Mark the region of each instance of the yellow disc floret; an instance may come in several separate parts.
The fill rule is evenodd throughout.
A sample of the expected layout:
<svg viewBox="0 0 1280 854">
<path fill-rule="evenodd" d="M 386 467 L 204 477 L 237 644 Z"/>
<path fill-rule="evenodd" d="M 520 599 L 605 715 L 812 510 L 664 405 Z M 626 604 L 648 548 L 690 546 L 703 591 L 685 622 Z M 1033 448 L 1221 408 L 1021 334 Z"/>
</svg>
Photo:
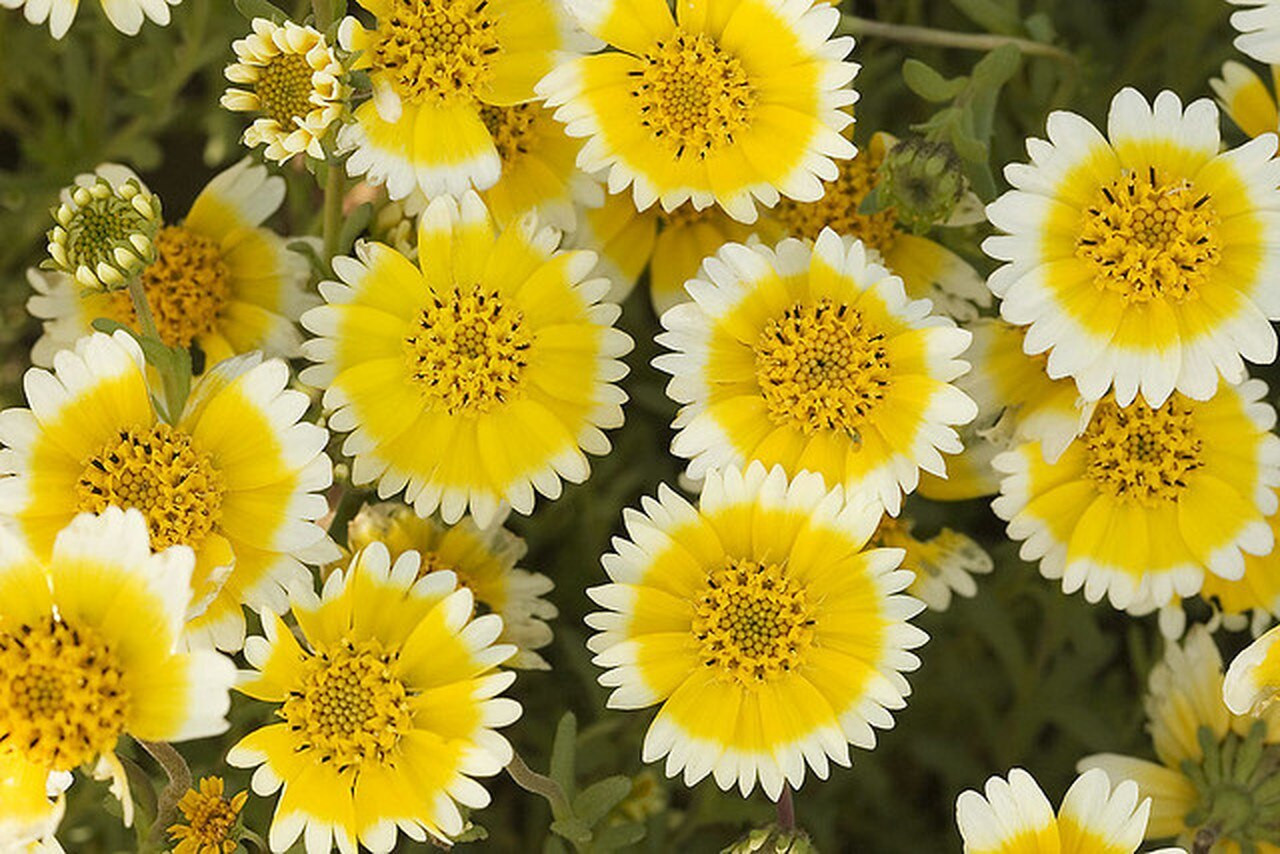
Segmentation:
<svg viewBox="0 0 1280 854">
<path fill-rule="evenodd" d="M 340 770 L 363 763 L 383 763 L 397 745 L 402 735 L 413 728 L 407 688 L 393 673 L 395 656 L 384 649 L 379 641 L 370 639 L 358 643 L 347 641 L 319 647 L 304 663 L 300 684 L 292 691 L 279 712 L 299 741 L 298 751 L 316 751 L 322 761 L 331 762 Z"/>
<path fill-rule="evenodd" d="M 889 385 L 890 368 L 883 335 L 867 322 L 856 308 L 825 298 L 813 302 L 797 303 L 766 325 L 754 348 L 757 380 L 772 420 L 779 425 L 791 424 L 809 436 L 821 430 L 836 430 L 856 436 L 865 419 L 884 396 Z"/>
<path fill-rule="evenodd" d="M 282 53 L 272 58 L 262 69 L 253 89 L 261 104 L 260 110 L 266 116 L 278 122 L 282 128 L 294 128 L 296 119 L 305 118 L 313 109 L 311 98 L 313 69 L 305 56 L 300 54 Z"/>
<path fill-rule="evenodd" d="M 138 509 L 146 517 L 153 549 L 160 550 L 173 545 L 199 546 L 219 522 L 224 491 L 224 483 L 209 454 L 198 449 L 188 434 L 163 423 L 151 426 L 119 430 L 116 437 L 86 461 L 77 484 L 79 510 L 98 514 L 108 506 Z"/>
<path fill-rule="evenodd" d="M 1075 255 L 1091 264 L 1097 286 L 1118 293 L 1129 303 L 1143 303 L 1156 299 L 1168 299 L 1178 303 L 1195 297 L 1221 259 L 1221 244 L 1216 227 L 1219 221 L 1209 195 L 1199 192 L 1186 180 L 1165 180 L 1152 167 L 1145 174 L 1130 172 L 1102 187 L 1094 204 L 1085 211 Z"/>
<path fill-rule="evenodd" d="M 239 845 L 234 833 L 239 814 L 247 798 L 247 792 L 240 792 L 228 801 L 224 796 L 224 784 L 221 778 L 214 777 L 201 779 L 198 790 L 188 790 L 177 804 L 185 819 L 185 824 L 175 824 L 168 829 L 172 838 L 179 841 L 174 854 L 182 854 L 189 851 L 195 854 L 231 854 Z"/>
<path fill-rule="evenodd" d="M 379 17 L 378 36 L 372 51 L 373 71 L 385 73 L 401 99 L 414 104 L 430 100 L 445 102 L 457 99 L 472 100 L 487 88 L 493 77 L 492 61 L 500 48 L 494 19 L 486 12 L 487 0 L 389 0 L 387 13 Z"/>
<path fill-rule="evenodd" d="M 694 603 L 692 632 L 699 645 L 701 659 L 706 666 L 719 668 L 725 677 L 747 686 L 776 678 L 796 668 L 812 640 L 814 620 L 804 587 L 787 578 L 783 565 L 731 558 L 726 566 L 709 573 L 704 591 Z"/>
<path fill-rule="evenodd" d="M 500 158 L 504 164 L 510 164 L 534 148 L 539 136 L 536 125 L 539 106 L 532 104 L 519 104 L 505 107 L 483 105 L 480 109 L 480 115 L 492 138 Z"/>
<path fill-rule="evenodd" d="M 405 339 L 407 363 L 413 380 L 417 383 L 430 407 L 451 414 L 482 414 L 516 396 L 521 389 L 521 376 L 533 337 L 523 324 L 523 314 L 495 291 L 485 291 L 476 285 L 466 289 L 456 287 L 444 298 L 436 298 L 422 310 L 412 332 Z"/>
<path fill-rule="evenodd" d="M 1192 406 L 1180 395 L 1175 395 L 1161 407 L 1153 409 L 1140 399 L 1122 409 L 1109 399 L 1099 404 L 1082 439 L 1087 455 L 1087 474 L 1100 491 L 1117 498 L 1135 502 L 1148 507 L 1177 499 L 1186 488 L 1188 476 L 1203 466 L 1202 443 L 1196 432 Z"/>
<path fill-rule="evenodd" d="M 732 142 L 735 134 L 751 123 L 756 98 L 752 85 L 740 61 L 705 34 L 691 34 L 678 30 L 675 34 L 659 41 L 642 57 L 643 68 L 634 75 L 635 87 L 632 92 L 643 125 L 678 158 L 688 154 L 704 157 L 721 146 Z"/>
<path fill-rule="evenodd" d="M 825 193 L 819 201 L 804 203 L 783 197 L 772 214 L 793 236 L 814 240 L 828 226 L 840 235 L 860 239 L 868 246 L 885 255 L 893 246 L 898 234 L 896 213 L 891 209 L 869 214 L 859 214 L 859 207 L 878 182 L 877 171 L 884 158 L 876 146 L 869 146 L 854 159 L 838 161 L 839 177 L 825 185 Z"/>
<path fill-rule="evenodd" d="M 29 761 L 58 770 L 71 770 L 114 748 L 118 736 L 124 731 L 130 699 L 117 658 L 108 644 L 89 628 L 51 619 L 38 625 L 23 625 L 0 633 L 0 735 L 0 747 L 19 750 Z"/>
</svg>

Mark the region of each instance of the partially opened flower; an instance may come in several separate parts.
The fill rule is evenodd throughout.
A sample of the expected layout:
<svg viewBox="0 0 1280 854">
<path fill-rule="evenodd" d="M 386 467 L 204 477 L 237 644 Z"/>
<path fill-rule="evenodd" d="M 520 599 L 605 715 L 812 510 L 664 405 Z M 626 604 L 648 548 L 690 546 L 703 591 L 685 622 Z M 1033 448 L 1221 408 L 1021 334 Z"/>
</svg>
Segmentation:
<svg viewBox="0 0 1280 854">
<path fill-rule="evenodd" d="M 193 554 L 188 547 L 172 547 L 155 554 L 142 513 L 110 508 L 100 515 L 80 514 L 58 533 L 51 551 L 34 552 L 12 530 L 0 525 L 0 669 L 6 676 L 0 684 L 0 767 L 10 774 L 0 786 L 6 795 L 2 808 L 48 806 L 48 774 L 84 768 L 113 780 L 112 790 L 121 799 L 126 825 L 132 821 L 132 805 L 124 769 L 113 753 L 122 734 L 153 741 L 183 741 L 224 732 L 235 668 L 229 658 L 210 650 L 184 651 L 183 623 L 192 595 Z"/>
<path fill-rule="evenodd" d="M 224 795 L 224 781 L 219 777 L 207 777 L 200 780 L 198 789 L 190 789 L 182 795 L 177 805 L 184 821 L 167 828 L 170 837 L 176 841 L 171 854 L 232 854 L 239 845 L 236 829 L 240 812 L 248 798 L 248 791 L 241 791 L 228 799 Z"/>
<path fill-rule="evenodd" d="M 1221 377 L 1233 384 L 1247 376 L 1242 359 L 1268 364 L 1276 358 L 1277 339 L 1268 318 L 1280 318 L 1280 291 L 1269 285 L 1280 272 L 1280 164 L 1274 159 L 1278 140 L 1271 133 L 1221 153 L 1217 107 L 1205 98 L 1184 106 L 1173 92 L 1163 91 L 1151 105 L 1136 91 L 1126 87 L 1112 101 L 1106 137 L 1079 115 L 1058 111 L 1048 116 L 1048 140 L 1028 139 L 1029 164 L 1011 164 L 1004 172 L 1014 188 L 986 208 L 991 222 L 1007 234 L 990 237 L 983 244 L 986 253 L 1006 263 L 988 279 L 1006 321 L 1028 327 L 1025 348 L 1029 354 L 1047 353 L 1046 369 L 1052 378 L 1072 377 L 1085 398 L 1097 401 L 1113 387 L 1118 404 L 1126 407 L 1140 391 L 1150 405 L 1161 406 L 1175 390 L 1198 401 L 1211 397 Z"/>
<path fill-rule="evenodd" d="M 901 567 L 916 574 L 907 592 L 921 600 L 931 609 L 937 611 L 946 611 L 954 594 L 971 599 L 978 591 L 974 576 L 992 572 L 994 566 L 990 555 L 973 539 L 949 528 L 943 528 L 927 540 L 914 535 L 915 522 L 908 518 L 897 519 L 886 515 L 881 520 L 868 544 L 876 548 L 901 548 L 904 553 Z"/>
<path fill-rule="evenodd" d="M 103 164 L 94 173 L 77 176 L 74 184 L 61 192 L 59 205 L 53 212 L 54 226 L 47 234 L 49 259 L 41 266 L 67 274 L 82 289 L 97 291 L 119 290 L 127 286 L 129 279 L 155 260 L 157 252 L 155 244 L 161 220 L 161 203 L 129 169 L 113 164 Z"/>
<path fill-rule="evenodd" d="M 1280 64 L 1280 0 L 1227 0 L 1233 5 L 1248 7 L 1233 13 L 1230 18 L 1231 24 L 1239 33 L 1234 42 L 1235 46 L 1245 54 L 1261 62 Z"/>
<path fill-rule="evenodd" d="M 314 522 L 328 513 L 327 500 L 317 492 L 330 486 L 331 464 L 324 452 L 328 431 L 300 420 L 309 404 L 306 395 L 286 388 L 290 371 L 284 362 L 247 356 L 222 363 L 197 383 L 180 418 L 172 425 L 162 420 L 155 408 L 142 353 L 132 337 L 120 330 L 111 337 L 97 332 L 54 356 L 54 372 L 33 368 L 24 377 L 29 408 L 0 412 L 0 472 L 13 476 L 0 478 L 0 521 L 14 522 L 39 554 L 47 554 L 58 532 L 79 512 L 100 512 L 109 506 L 138 509 L 147 521 L 153 547 L 189 546 L 196 554 L 189 632 L 224 649 L 239 649 L 246 629 L 241 605 L 280 611 L 286 606 L 284 587 L 310 579 L 302 561 L 317 562 L 334 558 L 337 548 Z"/>
<path fill-rule="evenodd" d="M 946 317 L 931 314 L 929 301 L 908 299 L 900 279 L 867 258 L 863 243 L 844 241 L 828 228 L 811 245 L 789 238 L 775 246 L 728 244 L 705 262 L 698 278 L 686 284 L 691 300 L 664 313 L 658 342 L 674 352 L 656 357 L 653 365 L 673 375 L 666 392 L 682 406 L 674 423 L 673 453 L 690 459 L 688 474 L 697 480 L 713 469 L 757 460 L 768 466 L 779 464 L 792 476 L 806 469 L 821 474 L 829 485 L 868 492 L 896 516 L 903 493 L 916 489 L 920 469 L 944 476 L 943 453 L 956 454 L 963 449 L 953 426 L 970 422 L 978 411 L 972 400 L 951 383 L 969 368 L 959 357 L 971 337 Z"/>
<path fill-rule="evenodd" d="M 261 225 L 284 203 L 285 181 L 247 158 L 214 177 L 198 195 L 185 219 L 161 227 L 154 237 L 154 260 L 140 270 L 140 277 L 162 341 L 171 347 L 197 347 L 203 354 L 205 368 L 232 356 L 256 350 L 282 357 L 297 356 L 302 337 L 295 324 L 302 311 L 317 301 L 306 289 L 311 269 L 305 257 L 287 248 L 288 240 Z M 44 334 L 32 349 L 32 362 L 43 367 L 51 367 L 54 354 L 92 331 L 93 320 L 104 317 L 136 327 L 136 315 L 128 292 L 87 293 L 81 283 L 67 274 L 30 272 L 28 277 L 36 293 L 28 302 L 29 313 L 44 320 Z"/>
<path fill-rule="evenodd" d="M 170 6 L 179 5 L 183 0 L 100 0 L 102 11 L 116 29 L 127 35 L 136 35 L 140 30 L 145 19 L 149 19 L 158 25 L 165 26 L 170 22 Z M 38 25 L 48 21 L 52 36 L 59 40 L 65 35 L 76 16 L 80 0 L 0 0 L 0 7 L 15 9 L 23 8 L 27 21 Z"/>
<path fill-rule="evenodd" d="M 254 768 L 252 787 L 260 797 L 282 790 L 268 836 L 272 851 L 286 851 L 305 830 L 306 854 L 327 854 L 333 846 L 352 853 L 358 844 L 377 854 L 393 851 L 399 831 L 419 842 L 430 836 L 445 843 L 464 829 L 459 805 L 475 810 L 488 804 L 489 793 L 472 777 L 496 775 L 513 757 L 510 745 L 495 729 L 514 722 L 522 711 L 516 701 L 498 696 L 514 681 L 514 673 L 495 669 L 516 651 L 511 645 L 495 644 L 503 623 L 495 614 L 473 618 L 473 597 L 467 589 L 456 589 L 453 575 L 444 571 L 420 576 L 417 552 L 405 552 L 393 564 L 385 547 L 375 542 L 357 555 L 348 570 L 329 575 L 320 598 L 308 590 L 295 591 L 291 607 L 300 629 L 298 637 L 277 615 L 264 618 L 265 637 L 251 637 L 244 651 L 253 669 L 237 688 L 257 700 L 277 705 L 279 721 L 253 731 L 232 748 L 226 760 L 235 767 Z"/>
<path fill-rule="evenodd" d="M 324 390 L 332 428 L 350 433 L 342 451 L 354 457 L 352 476 L 357 484 L 377 482 L 381 498 L 401 492 L 423 517 L 439 508 L 446 522 L 455 522 L 469 510 L 486 527 L 504 502 L 525 515 L 532 511 L 535 490 L 552 500 L 560 495 L 562 479 L 581 483 L 590 473 L 585 453 L 606 454 L 611 445 L 601 430 L 621 426 L 624 392 L 613 384 L 627 373 L 619 358 L 631 349 L 631 338 L 612 327 L 621 310 L 601 300 L 610 287 L 606 280 L 586 278 L 595 262 L 592 252 L 559 252 L 559 233 L 527 217 L 498 233 L 477 194 L 468 192 L 459 203 L 447 195 L 434 200 L 420 219 L 417 265 L 383 244 L 358 244 L 355 258 L 337 257 L 333 268 L 342 281 L 320 285 L 327 303 L 304 314 L 303 325 L 319 336 L 303 345 L 305 354 L 318 364 L 303 371 L 303 380 Z"/>
<path fill-rule="evenodd" d="M 738 221 L 754 222 L 757 201 L 770 208 L 782 196 L 812 202 L 823 195 L 821 180 L 835 178 L 834 159 L 851 158 L 856 148 L 840 133 L 853 120 L 848 109 L 858 96 L 849 86 L 859 67 L 845 59 L 854 46 L 851 37 L 830 38 L 841 18 L 835 6 L 811 0 L 781 4 L 767 0 L 694 1 L 678 3 L 675 16 L 665 0 L 569 0 L 568 5 L 587 31 L 610 45 L 606 52 L 562 61 L 537 87 L 572 136 L 588 139 L 577 161 L 590 174 L 606 170 L 611 193 L 631 187 L 635 206 L 643 211 L 658 201 L 669 212 L 690 201 L 698 210 L 717 203 Z"/>
<path fill-rule="evenodd" d="M 665 772 L 693 785 L 710 774 L 725 791 L 736 785 L 745 797 L 758 782 L 770 798 L 778 799 L 784 785 L 799 788 L 808 768 L 824 779 L 831 763 L 850 765 L 849 743 L 870 750 L 876 743 L 875 729 L 893 726 L 890 710 L 902 708 L 910 689 L 903 673 L 917 668 L 920 660 L 909 651 L 928 640 L 924 632 L 907 622 L 925 606 L 905 593 L 912 574 L 897 569 L 903 553 L 897 549 L 864 549 L 882 513 L 874 504 L 848 503 L 840 487 L 828 492 L 819 476 L 805 472 L 789 482 L 782 469 L 753 464 L 743 473 L 734 468 L 708 473 L 697 508 L 663 485 L 654 499 L 644 497 L 641 510 L 624 512 L 628 538 L 614 539 L 614 550 L 601 559 L 611 582 L 587 591 L 604 610 L 586 618 L 597 632 L 587 644 L 603 669 L 599 683 L 613 689 L 607 705 L 618 710 L 660 706 L 643 742 L 644 761 L 666 760 Z"/>
</svg>

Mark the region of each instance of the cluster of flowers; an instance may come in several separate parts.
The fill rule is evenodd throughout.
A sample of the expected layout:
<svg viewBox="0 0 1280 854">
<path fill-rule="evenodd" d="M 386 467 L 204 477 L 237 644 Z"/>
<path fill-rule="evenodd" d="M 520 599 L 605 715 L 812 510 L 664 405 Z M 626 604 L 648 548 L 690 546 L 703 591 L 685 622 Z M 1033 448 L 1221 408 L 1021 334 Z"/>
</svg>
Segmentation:
<svg viewBox="0 0 1280 854">
<path fill-rule="evenodd" d="M 226 108 L 255 114 L 243 142 L 385 191 L 377 239 L 335 255 L 333 234 L 303 240 L 331 275 L 315 289 L 308 257 L 263 225 L 281 207 L 281 178 L 246 159 L 214 178 L 180 221 L 127 169 L 109 164 L 75 183 L 56 212 L 30 311 L 46 323 L 24 382 L 28 407 L 0 412 L 0 840 L 19 849 L 53 849 L 71 770 L 109 779 L 131 821 L 128 775 L 114 751 L 122 735 L 162 755 L 167 743 L 225 731 L 231 690 L 276 708 L 279 720 L 242 738 L 227 763 L 253 769 L 252 792 L 279 797 L 267 842 L 283 852 L 302 835 L 309 853 L 395 848 L 397 834 L 448 841 L 489 801 L 477 778 L 499 772 L 513 758 L 500 729 L 520 717 L 511 668 L 546 667 L 548 578 L 516 567 L 524 546 L 501 527 L 590 475 L 587 456 L 611 451 L 605 431 L 623 424 L 623 361 L 633 342 L 616 327 L 619 302 L 647 269 L 662 325 L 655 365 L 679 407 L 673 445 L 696 503 L 666 485 L 624 514 L 625 533 L 602 559 L 607 582 L 587 592 L 602 609 L 587 619 L 611 709 L 657 707 L 642 757 L 692 785 L 708 777 L 747 796 L 758 783 L 772 800 L 872 747 L 906 696 L 925 636 L 910 620 L 972 594 L 991 559 L 971 539 L 947 529 L 928 541 L 913 536 L 904 495 L 917 491 L 940 501 L 995 495 L 994 508 L 1043 574 L 1132 615 L 1157 612 L 1172 642 L 1153 675 L 1147 704 L 1159 764 L 1113 755 L 1088 758 L 1057 815 L 1026 771 L 989 779 L 985 793 L 965 792 L 956 806 L 967 851 L 1134 851 L 1147 836 L 1274 849 L 1280 727 L 1272 713 L 1250 717 L 1280 683 L 1278 635 L 1263 635 L 1228 676 L 1206 626 L 1186 630 L 1181 601 L 1197 594 L 1221 607 L 1226 622 L 1280 612 L 1277 418 L 1243 362 L 1272 363 L 1280 317 L 1280 120 L 1264 84 L 1237 62 L 1214 84 L 1226 108 L 1255 137 L 1222 152 L 1217 106 L 1124 90 L 1113 101 L 1105 135 L 1086 119 L 1064 111 L 1004 174 L 1013 188 L 985 209 L 997 233 L 982 245 L 1002 265 L 985 281 L 963 259 L 901 225 L 893 209 L 863 212 L 867 197 L 887 173 L 916 166 L 937 179 L 939 163 L 883 133 L 853 147 L 853 39 L 839 36 L 836 7 L 816 0 L 358 0 L 366 13 L 320 28 L 257 18 L 227 71 Z M 180 801 L 179 851 L 215 850 L 230 839 L 246 794 L 226 798 L 219 780 Z M 1280 3 L 1237 0 L 1241 50 L 1280 62 Z M 368 489 L 386 503 L 364 507 L 336 543 L 324 528 L 333 480 L 332 431 L 350 481 L 344 506 Z M 126 33 L 179 0 L 102 0 L 109 18 Z M 62 36 L 76 0 L 0 0 Z M 971 225 L 980 207 L 961 185 L 936 217 L 941 226 Z M 245 607 L 260 616 L 263 635 L 247 637 Z"/>
</svg>

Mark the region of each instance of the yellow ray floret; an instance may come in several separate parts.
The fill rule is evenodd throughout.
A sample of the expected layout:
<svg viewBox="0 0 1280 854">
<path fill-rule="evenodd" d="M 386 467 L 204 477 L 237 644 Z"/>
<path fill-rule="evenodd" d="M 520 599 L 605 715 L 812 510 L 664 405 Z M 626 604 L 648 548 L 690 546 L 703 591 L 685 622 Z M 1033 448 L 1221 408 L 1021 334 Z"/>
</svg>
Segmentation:
<svg viewBox="0 0 1280 854">
<path fill-rule="evenodd" d="M 614 539 L 614 551 L 601 558 L 611 582 L 587 591 L 604 610 L 586 618 L 597 632 L 587 644 L 603 669 L 599 683 L 613 689 L 607 705 L 621 709 L 661 706 L 644 739 L 643 759 L 650 762 L 664 759 L 667 776 L 681 775 L 689 786 L 712 774 L 722 790 L 737 786 L 745 797 L 758 782 L 770 798 L 778 799 L 784 785 L 799 788 L 808 769 L 825 779 L 831 763 L 849 765 L 849 743 L 870 750 L 875 744 L 874 728 L 892 727 L 890 710 L 903 708 L 909 687 L 903 674 L 920 664 L 911 650 L 927 641 L 925 633 L 907 622 L 925 606 L 904 593 L 912 573 L 897 569 L 903 555 L 900 549 L 864 549 L 882 513 L 875 505 L 847 503 L 842 489 L 826 490 L 819 476 L 806 472 L 789 483 L 782 469 L 753 464 L 744 473 L 735 468 L 708 473 L 697 509 L 666 487 L 624 514 L 628 538 Z"/>
</svg>

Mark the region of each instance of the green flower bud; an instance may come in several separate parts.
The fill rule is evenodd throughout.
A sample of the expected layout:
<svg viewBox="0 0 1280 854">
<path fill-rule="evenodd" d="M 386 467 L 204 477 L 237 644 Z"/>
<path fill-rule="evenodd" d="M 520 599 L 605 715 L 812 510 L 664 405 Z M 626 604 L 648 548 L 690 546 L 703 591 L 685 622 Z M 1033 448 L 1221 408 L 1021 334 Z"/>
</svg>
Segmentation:
<svg viewBox="0 0 1280 854">
<path fill-rule="evenodd" d="M 113 181 L 101 175 L 87 176 L 64 191 L 61 205 L 52 212 L 56 225 L 47 233 L 49 257 L 41 266 L 69 274 L 85 289 L 97 291 L 119 290 L 157 258 L 154 240 L 161 225 L 161 207 L 159 199 L 144 187 L 136 177 Z"/>
<path fill-rule="evenodd" d="M 817 849 L 812 843 L 807 833 L 799 829 L 784 830 L 774 823 L 765 827 L 753 829 L 736 842 L 722 850 L 721 854 L 817 854 Z"/>
<path fill-rule="evenodd" d="M 882 192 L 888 206 L 895 207 L 901 220 L 914 230 L 921 231 L 934 224 L 947 221 L 966 192 L 967 182 L 960 159 L 952 146 L 944 142 L 934 142 L 918 137 L 901 140 L 887 154 L 880 168 Z"/>
</svg>

